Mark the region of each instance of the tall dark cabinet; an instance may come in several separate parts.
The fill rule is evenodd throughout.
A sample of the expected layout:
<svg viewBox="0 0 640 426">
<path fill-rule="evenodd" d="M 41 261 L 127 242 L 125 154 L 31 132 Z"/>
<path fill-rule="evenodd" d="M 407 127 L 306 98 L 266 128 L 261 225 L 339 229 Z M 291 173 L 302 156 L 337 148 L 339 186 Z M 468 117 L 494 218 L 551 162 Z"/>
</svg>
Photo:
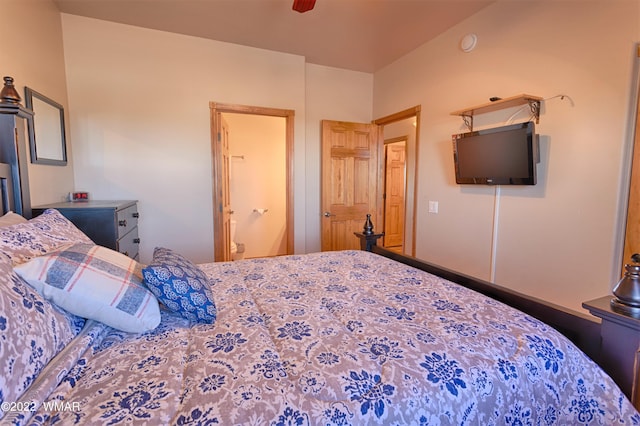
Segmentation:
<svg viewBox="0 0 640 426">
<path fill-rule="evenodd" d="M 0 94 L 0 163 L 6 163 L 0 165 L 0 198 L 3 214 L 10 210 L 31 219 L 31 205 L 28 181 L 28 159 L 27 155 L 28 133 L 27 120 L 33 119 L 33 112 L 20 104 L 20 98 L 13 86 L 13 78 L 4 76 L 5 84 Z M 21 181 L 26 183 L 21 186 Z"/>
</svg>

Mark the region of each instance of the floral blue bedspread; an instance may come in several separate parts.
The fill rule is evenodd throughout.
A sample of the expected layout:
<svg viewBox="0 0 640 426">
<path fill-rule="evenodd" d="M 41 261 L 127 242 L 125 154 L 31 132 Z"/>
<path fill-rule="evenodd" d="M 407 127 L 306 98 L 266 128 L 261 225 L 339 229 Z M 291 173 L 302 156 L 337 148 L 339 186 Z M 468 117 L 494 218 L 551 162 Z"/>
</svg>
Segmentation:
<svg viewBox="0 0 640 426">
<path fill-rule="evenodd" d="M 72 424 L 331 425 L 450 425 L 510 425 L 639 424 L 640 416 L 609 377 L 571 343 L 544 323 L 471 291 L 423 272 L 367 252 L 345 251 L 200 265 L 211 278 L 218 316 L 214 325 L 194 324 L 166 311 L 158 329 L 142 335 L 111 331 L 93 343 L 49 397 L 47 409 L 41 408 L 27 422 L 35 424 Z"/>
</svg>

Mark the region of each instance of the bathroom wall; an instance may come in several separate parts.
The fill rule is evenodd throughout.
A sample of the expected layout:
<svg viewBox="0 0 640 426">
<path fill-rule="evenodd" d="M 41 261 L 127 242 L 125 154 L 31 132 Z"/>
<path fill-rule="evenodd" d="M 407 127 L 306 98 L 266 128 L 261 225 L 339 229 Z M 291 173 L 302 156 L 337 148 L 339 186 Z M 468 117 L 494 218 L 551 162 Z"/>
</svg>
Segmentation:
<svg viewBox="0 0 640 426">
<path fill-rule="evenodd" d="M 242 114 L 224 113 L 223 115 L 229 126 L 229 137 L 231 161 L 230 170 L 231 208 L 234 212 L 232 216 L 237 222 L 235 242 L 245 244 L 244 258 L 281 255 L 286 254 L 286 137 L 285 118 Z M 254 209 L 267 209 L 262 215 Z"/>
</svg>

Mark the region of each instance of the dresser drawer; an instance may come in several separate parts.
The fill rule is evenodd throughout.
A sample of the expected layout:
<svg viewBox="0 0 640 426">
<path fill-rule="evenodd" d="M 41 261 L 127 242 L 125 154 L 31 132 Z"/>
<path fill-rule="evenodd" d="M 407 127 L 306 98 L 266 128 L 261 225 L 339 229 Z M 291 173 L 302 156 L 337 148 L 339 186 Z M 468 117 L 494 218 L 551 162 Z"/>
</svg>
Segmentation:
<svg viewBox="0 0 640 426">
<path fill-rule="evenodd" d="M 123 209 L 116 212 L 116 222 L 118 231 L 118 238 L 121 238 L 133 229 L 137 227 L 138 223 L 139 214 L 137 210 L 137 204 L 135 204 Z"/>
<path fill-rule="evenodd" d="M 138 261 L 139 255 L 139 246 L 140 240 L 138 234 L 138 228 L 136 227 L 132 229 L 117 242 L 117 251 L 126 255 Z"/>
</svg>

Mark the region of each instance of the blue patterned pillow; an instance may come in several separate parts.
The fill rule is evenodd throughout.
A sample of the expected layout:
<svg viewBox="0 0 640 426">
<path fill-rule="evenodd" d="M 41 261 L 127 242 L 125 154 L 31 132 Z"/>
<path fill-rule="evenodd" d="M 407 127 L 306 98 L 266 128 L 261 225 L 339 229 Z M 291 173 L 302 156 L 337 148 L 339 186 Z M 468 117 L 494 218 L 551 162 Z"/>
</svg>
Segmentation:
<svg viewBox="0 0 640 426">
<path fill-rule="evenodd" d="M 215 321 L 217 313 L 209 281 L 205 273 L 190 261 L 179 254 L 167 248 L 155 247 L 152 263 L 143 269 L 144 282 L 160 301 L 173 311 L 192 321 L 211 323 Z"/>
</svg>

